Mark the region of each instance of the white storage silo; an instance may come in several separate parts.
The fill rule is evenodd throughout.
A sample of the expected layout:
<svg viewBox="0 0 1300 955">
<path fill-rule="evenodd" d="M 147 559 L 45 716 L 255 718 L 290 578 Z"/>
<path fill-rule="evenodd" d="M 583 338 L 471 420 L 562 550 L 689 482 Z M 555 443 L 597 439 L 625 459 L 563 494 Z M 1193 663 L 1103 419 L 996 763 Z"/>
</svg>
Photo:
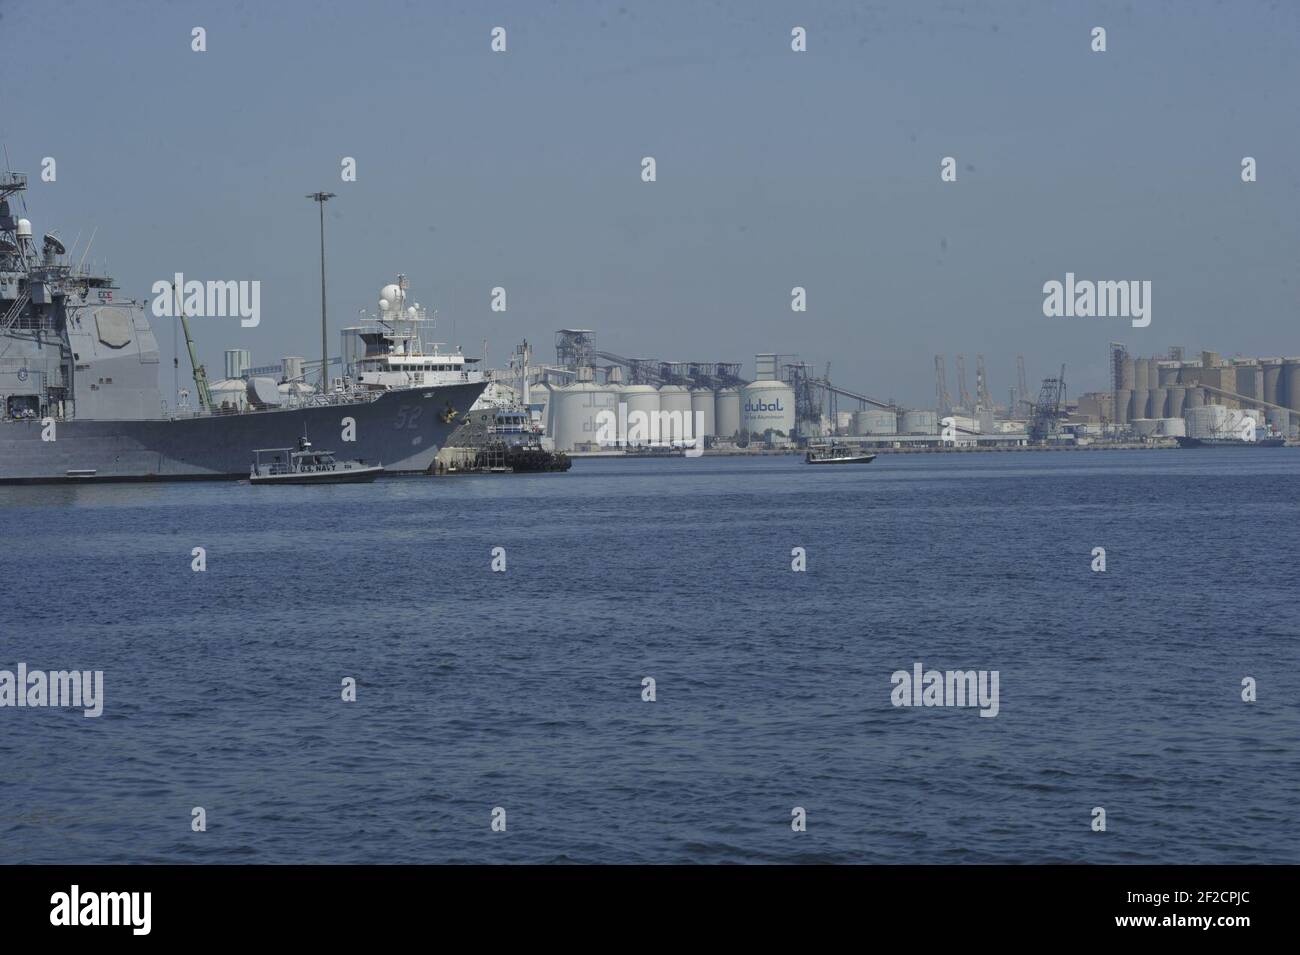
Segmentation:
<svg viewBox="0 0 1300 955">
<path fill-rule="evenodd" d="M 225 354 L 225 373 L 226 379 L 241 379 L 251 366 L 251 352 L 247 349 L 226 349 Z"/>
<path fill-rule="evenodd" d="M 1159 420 L 1150 418 L 1140 418 L 1131 420 L 1130 424 L 1136 435 L 1143 438 L 1155 435 L 1159 424 Z"/>
<path fill-rule="evenodd" d="M 908 434 L 933 435 L 938 433 L 938 425 L 937 414 L 932 411 L 914 411 L 904 412 L 901 417 L 901 433 Z"/>
<path fill-rule="evenodd" d="M 627 407 L 627 417 L 626 426 L 629 433 L 622 436 L 623 441 L 636 445 L 648 445 L 651 440 L 651 429 L 658 416 L 660 408 L 660 399 L 658 390 L 651 385 L 630 385 L 624 387 L 622 397 Z"/>
<path fill-rule="evenodd" d="M 784 443 L 793 435 L 795 420 L 795 405 L 793 389 L 787 383 L 776 380 L 763 380 L 754 382 L 744 388 L 741 412 L 741 429 L 746 432 L 764 437 L 770 429 L 774 443 Z"/>
<path fill-rule="evenodd" d="M 553 409 L 551 402 L 554 386 L 544 382 L 529 385 L 529 400 L 530 408 L 534 409 L 535 420 L 539 422 L 547 435 L 554 437 L 554 432 L 550 418 L 550 414 Z"/>
<path fill-rule="evenodd" d="M 1171 437 L 1186 436 L 1186 423 L 1184 419 L 1180 417 L 1169 417 L 1160 419 L 1157 433 L 1162 436 Z"/>
<path fill-rule="evenodd" d="M 582 382 L 553 389 L 550 401 L 554 408 L 551 416 L 556 450 L 571 451 L 579 446 L 595 445 L 602 436 L 600 412 L 607 411 L 617 420 L 617 410 L 614 393 L 609 387 L 589 382 Z M 612 427 L 604 430 L 612 434 Z"/>
<path fill-rule="evenodd" d="M 659 441 L 664 444 L 684 440 L 687 436 L 687 431 L 692 427 L 691 418 L 692 406 L 691 395 L 687 388 L 677 385 L 664 385 L 659 390 Z"/>
<path fill-rule="evenodd" d="M 715 400 L 716 435 L 726 439 L 733 439 L 741 429 L 741 400 L 739 390 L 734 388 L 726 388 L 718 391 Z"/>
<path fill-rule="evenodd" d="M 896 434 L 898 421 L 896 413 L 890 410 L 874 409 L 855 411 L 853 433 L 859 436 L 886 435 Z"/>
<path fill-rule="evenodd" d="M 697 426 L 700 432 L 699 437 L 712 437 L 717 434 L 716 425 L 716 400 L 712 389 L 697 388 L 690 391 L 692 411 L 695 416 L 692 426 L 693 431 Z"/>
<path fill-rule="evenodd" d="M 281 380 L 285 382 L 302 381 L 304 376 L 304 358 L 296 356 L 287 356 L 281 358 Z"/>
<path fill-rule="evenodd" d="M 851 433 L 852 421 L 852 412 L 842 411 L 836 411 L 835 430 L 838 435 L 847 435 Z"/>
</svg>

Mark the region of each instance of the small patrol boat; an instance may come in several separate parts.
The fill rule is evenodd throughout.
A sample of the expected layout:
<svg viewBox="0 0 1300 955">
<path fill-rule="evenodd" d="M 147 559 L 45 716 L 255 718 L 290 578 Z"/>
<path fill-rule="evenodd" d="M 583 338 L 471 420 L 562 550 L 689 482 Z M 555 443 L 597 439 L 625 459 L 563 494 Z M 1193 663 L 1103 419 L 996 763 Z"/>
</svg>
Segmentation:
<svg viewBox="0 0 1300 955">
<path fill-rule="evenodd" d="M 843 444 L 834 443 L 827 445 L 819 445 L 810 447 L 805 456 L 805 463 L 810 464 L 837 464 L 858 463 L 863 464 L 872 462 L 877 455 Z"/>
<path fill-rule="evenodd" d="M 254 460 L 249 479 L 250 485 L 285 484 L 325 484 L 373 482 L 384 470 L 383 465 L 367 465 L 364 461 L 337 460 L 332 451 L 315 451 L 305 434 L 299 439 L 297 448 L 261 449 L 254 450 Z"/>
</svg>

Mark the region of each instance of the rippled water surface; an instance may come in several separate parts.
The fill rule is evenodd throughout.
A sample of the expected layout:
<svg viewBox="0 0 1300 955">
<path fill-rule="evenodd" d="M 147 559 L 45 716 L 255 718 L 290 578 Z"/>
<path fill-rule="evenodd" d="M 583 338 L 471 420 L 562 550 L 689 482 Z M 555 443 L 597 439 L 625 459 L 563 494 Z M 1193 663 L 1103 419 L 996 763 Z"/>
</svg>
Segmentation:
<svg viewBox="0 0 1300 955">
<path fill-rule="evenodd" d="M 577 462 L 570 474 L 395 480 L 351 488 L 253 488 L 239 484 L 0 488 L 0 669 L 103 669 L 106 701 L 102 718 L 60 709 L 0 708 L 0 862 L 834 861 L 839 862 L 1300 862 L 1300 689 L 1296 607 L 1300 561 L 1300 450 L 1246 450 L 883 456 L 867 467 L 808 468 L 795 458 Z M 1000 710 L 892 707 L 890 674 L 919 661 L 927 668 L 999 670 Z M 341 679 L 357 678 L 358 702 L 340 701 Z M 1108 832 L 1091 832 L 1092 807 L 1106 807 Z M 1094 546 L 1107 548 L 1107 573 L 1089 570 Z M 807 573 L 790 571 L 792 547 L 807 549 Z M 807 809 L 808 832 L 791 832 L 793 806 Z M 507 572 L 490 572 L 492 547 L 506 548 Z M 1258 680 L 1258 703 L 1240 699 L 1245 676 Z M 191 571 L 193 547 L 207 548 L 207 572 Z M 506 808 L 507 832 L 490 831 L 491 810 Z M 207 832 L 190 831 L 194 806 L 207 810 Z M 657 702 L 641 701 L 645 676 L 657 681 Z"/>
</svg>

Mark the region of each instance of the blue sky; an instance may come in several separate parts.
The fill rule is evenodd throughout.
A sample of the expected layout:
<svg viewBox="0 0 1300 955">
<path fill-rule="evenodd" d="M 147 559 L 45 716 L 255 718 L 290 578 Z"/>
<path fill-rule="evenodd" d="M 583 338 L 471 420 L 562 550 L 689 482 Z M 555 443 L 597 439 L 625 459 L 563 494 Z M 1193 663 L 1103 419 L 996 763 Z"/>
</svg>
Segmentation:
<svg viewBox="0 0 1300 955">
<path fill-rule="evenodd" d="M 1285 3 L 819 3 L 713 2 L 109 3 L 0 1 L 0 35 L 6 103 L 0 133 L 13 167 L 34 176 L 27 200 L 36 230 L 97 236 L 92 252 L 136 298 L 169 276 L 262 281 L 262 325 L 248 330 L 231 318 L 197 323 L 201 357 L 219 375 L 223 348 L 250 347 L 258 364 L 319 350 L 317 217 L 307 191 L 338 192 L 327 208 L 331 341 L 399 270 L 410 276 L 414 298 L 440 310 L 440 337 L 477 353 L 486 337 L 494 365 L 524 336 L 549 360 L 555 328 L 591 327 L 601 348 L 634 357 L 752 362 L 756 351 L 797 352 L 852 389 L 925 407 L 933 403 L 933 354 L 945 353 L 954 394 L 953 355 L 986 355 L 994 398 L 1004 400 L 1021 352 L 1032 383 L 1066 363 L 1072 393 L 1106 386 L 1106 342 L 1116 339 L 1147 355 L 1175 344 L 1236 354 L 1298 354 L 1300 5 Z M 1070 270 L 1082 278 L 1152 280 L 1153 323 L 1139 330 L 1120 320 L 1044 318 L 1042 284 Z M 490 52 L 490 29 L 507 27 L 509 52 Z M 808 53 L 790 52 L 790 28 L 808 29 Z M 791 313 L 790 288 L 807 287 L 809 311 Z M 1258 159 L 1259 182 L 1240 182 L 1242 156 Z M 959 181 L 940 183 L 939 161 L 955 156 Z M 656 157 L 658 182 L 640 182 L 640 158 Z M 1091 27 L 1107 28 L 1108 52 L 1090 52 Z M 492 287 L 507 288 L 508 312 L 489 311 Z M 341 157 L 357 158 L 358 182 L 340 181 Z M 43 156 L 57 158 L 57 182 L 37 179 Z M 206 28 L 208 52 L 190 51 L 192 27 Z M 170 322 L 157 323 L 161 344 L 171 354 Z"/>
</svg>

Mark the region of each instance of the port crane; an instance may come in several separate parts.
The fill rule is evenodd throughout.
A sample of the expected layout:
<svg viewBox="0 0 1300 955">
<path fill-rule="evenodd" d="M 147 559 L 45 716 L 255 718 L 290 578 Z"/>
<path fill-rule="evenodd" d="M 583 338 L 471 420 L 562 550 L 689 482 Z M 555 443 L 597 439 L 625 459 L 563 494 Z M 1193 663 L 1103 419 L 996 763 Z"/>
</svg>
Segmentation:
<svg viewBox="0 0 1300 955">
<path fill-rule="evenodd" d="M 1058 378 L 1044 378 L 1040 390 L 1038 402 L 1031 405 L 1031 417 L 1028 433 L 1031 443 L 1043 443 L 1057 432 L 1060 420 L 1064 415 L 1064 408 L 1066 397 L 1065 366 L 1063 363 Z"/>
</svg>

